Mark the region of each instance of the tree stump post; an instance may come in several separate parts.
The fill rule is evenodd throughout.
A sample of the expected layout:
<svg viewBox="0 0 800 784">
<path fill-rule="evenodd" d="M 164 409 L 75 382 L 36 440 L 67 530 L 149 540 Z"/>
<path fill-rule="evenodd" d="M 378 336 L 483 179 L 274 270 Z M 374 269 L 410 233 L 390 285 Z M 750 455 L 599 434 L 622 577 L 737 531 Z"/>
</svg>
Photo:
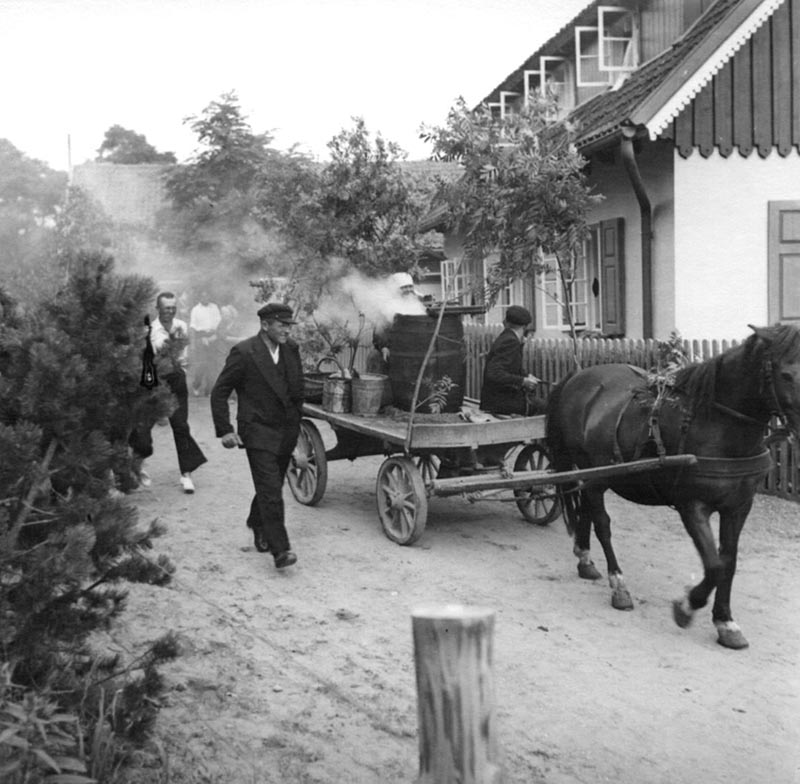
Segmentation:
<svg viewBox="0 0 800 784">
<path fill-rule="evenodd" d="M 412 621 L 418 700 L 419 746 L 419 775 L 416 784 L 502 784 L 503 778 L 495 732 L 496 719 L 494 701 L 493 651 L 494 612 L 488 609 L 453 606 L 419 608 L 412 612 Z"/>
</svg>

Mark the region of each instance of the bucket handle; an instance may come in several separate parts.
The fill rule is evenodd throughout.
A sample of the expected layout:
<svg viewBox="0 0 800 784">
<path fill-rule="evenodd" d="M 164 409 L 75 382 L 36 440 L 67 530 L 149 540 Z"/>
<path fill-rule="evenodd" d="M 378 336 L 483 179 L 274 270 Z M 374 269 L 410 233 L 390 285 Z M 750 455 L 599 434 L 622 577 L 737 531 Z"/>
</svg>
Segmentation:
<svg viewBox="0 0 800 784">
<path fill-rule="evenodd" d="M 318 372 L 322 372 L 320 370 L 321 365 L 325 362 L 331 362 L 335 364 L 338 369 L 340 374 L 344 377 L 344 371 L 341 365 L 333 356 L 327 356 L 320 359 L 317 363 L 316 368 Z"/>
</svg>

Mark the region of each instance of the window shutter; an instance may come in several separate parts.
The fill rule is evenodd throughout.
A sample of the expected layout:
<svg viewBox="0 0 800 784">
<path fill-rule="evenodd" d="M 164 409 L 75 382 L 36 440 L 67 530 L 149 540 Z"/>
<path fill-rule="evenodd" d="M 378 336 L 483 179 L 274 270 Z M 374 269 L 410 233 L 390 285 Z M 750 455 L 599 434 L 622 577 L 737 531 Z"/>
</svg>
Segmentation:
<svg viewBox="0 0 800 784">
<path fill-rule="evenodd" d="M 768 203 L 768 311 L 769 323 L 800 323 L 800 201 L 778 201 Z"/>
<path fill-rule="evenodd" d="M 624 287 L 625 283 L 624 266 L 624 218 L 600 222 L 601 248 L 601 281 L 602 303 L 602 330 L 605 335 L 625 335 L 625 308 Z"/>
</svg>

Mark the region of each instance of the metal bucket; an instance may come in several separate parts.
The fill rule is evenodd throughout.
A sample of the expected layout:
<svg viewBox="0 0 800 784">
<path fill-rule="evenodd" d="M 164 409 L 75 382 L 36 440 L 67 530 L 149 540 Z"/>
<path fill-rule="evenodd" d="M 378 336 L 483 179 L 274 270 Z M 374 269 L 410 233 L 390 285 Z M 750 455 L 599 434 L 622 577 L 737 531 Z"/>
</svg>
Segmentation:
<svg viewBox="0 0 800 784">
<path fill-rule="evenodd" d="M 352 380 L 352 413 L 364 416 L 376 416 L 384 403 L 385 390 L 388 386 L 388 376 L 379 374 L 370 374 L 362 373 L 359 377 Z"/>
<path fill-rule="evenodd" d="M 347 379 L 339 376 L 331 375 L 324 382 L 322 404 L 323 410 L 334 413 L 348 413 L 351 411 L 352 403 L 351 379 Z"/>
</svg>

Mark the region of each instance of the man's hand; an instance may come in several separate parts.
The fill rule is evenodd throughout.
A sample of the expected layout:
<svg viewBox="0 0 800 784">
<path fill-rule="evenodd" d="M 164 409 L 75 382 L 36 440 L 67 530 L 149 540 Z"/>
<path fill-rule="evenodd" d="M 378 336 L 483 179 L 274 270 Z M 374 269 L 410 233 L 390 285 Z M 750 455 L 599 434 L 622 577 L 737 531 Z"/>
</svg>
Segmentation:
<svg viewBox="0 0 800 784">
<path fill-rule="evenodd" d="M 526 390 L 534 390 L 541 380 L 531 374 L 528 374 L 523 380 L 523 388 Z"/>
<path fill-rule="evenodd" d="M 231 448 L 239 446 L 243 446 L 243 442 L 237 433 L 233 432 L 225 434 L 221 439 L 222 446 L 226 448 Z"/>
</svg>

